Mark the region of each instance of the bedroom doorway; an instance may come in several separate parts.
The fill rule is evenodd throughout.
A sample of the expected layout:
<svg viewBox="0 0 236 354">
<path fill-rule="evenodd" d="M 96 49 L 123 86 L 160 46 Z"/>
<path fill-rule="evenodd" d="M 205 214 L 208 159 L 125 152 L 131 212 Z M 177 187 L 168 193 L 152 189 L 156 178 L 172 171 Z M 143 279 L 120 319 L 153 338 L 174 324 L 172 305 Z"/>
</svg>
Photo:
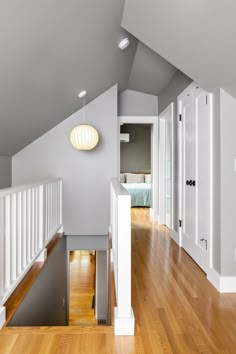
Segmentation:
<svg viewBox="0 0 236 354">
<path fill-rule="evenodd" d="M 131 203 L 132 207 L 141 207 L 150 209 L 150 214 L 155 221 L 158 217 L 158 204 L 157 200 L 158 182 L 157 176 L 158 162 L 158 117 L 128 116 L 120 116 L 120 130 L 121 134 L 120 139 L 120 173 L 121 182 L 131 195 Z M 135 133 L 137 134 L 135 138 Z"/>
</svg>

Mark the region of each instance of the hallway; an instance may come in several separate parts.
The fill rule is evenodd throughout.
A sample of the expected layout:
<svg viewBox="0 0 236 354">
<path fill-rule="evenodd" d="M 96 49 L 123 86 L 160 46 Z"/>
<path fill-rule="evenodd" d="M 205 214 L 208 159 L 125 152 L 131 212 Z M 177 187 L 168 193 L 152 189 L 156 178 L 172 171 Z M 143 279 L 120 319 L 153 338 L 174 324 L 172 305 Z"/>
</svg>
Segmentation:
<svg viewBox="0 0 236 354">
<path fill-rule="evenodd" d="M 149 211 L 144 209 L 132 209 L 132 280 L 133 308 L 136 319 L 136 335 L 140 335 L 146 353 L 160 353 L 164 352 L 183 353 L 235 353 L 236 341 L 235 335 L 236 317 L 236 294 L 219 294 L 207 280 L 205 275 L 189 256 L 173 242 L 166 227 L 160 226 L 149 221 Z"/>
<path fill-rule="evenodd" d="M 171 240 L 168 229 L 149 221 L 149 209 L 139 208 L 132 210 L 132 303 L 136 321 L 135 337 L 115 337 L 110 327 L 97 327 L 80 329 L 76 326 L 70 327 L 39 328 L 35 329 L 31 328 L 6 328 L 0 332 L 0 353 L 37 354 L 80 353 L 122 354 L 141 353 L 154 354 L 169 353 L 180 354 L 197 353 L 235 353 L 236 341 L 235 333 L 236 323 L 236 294 L 219 294 L 207 280 L 205 275 L 186 253 Z"/>
</svg>

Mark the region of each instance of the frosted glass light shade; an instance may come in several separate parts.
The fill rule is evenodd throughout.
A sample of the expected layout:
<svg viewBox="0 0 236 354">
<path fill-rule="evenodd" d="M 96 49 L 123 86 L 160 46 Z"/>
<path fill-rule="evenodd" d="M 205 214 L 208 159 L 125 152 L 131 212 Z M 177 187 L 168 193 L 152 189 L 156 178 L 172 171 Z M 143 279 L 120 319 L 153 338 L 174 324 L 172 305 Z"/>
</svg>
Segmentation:
<svg viewBox="0 0 236 354">
<path fill-rule="evenodd" d="M 96 147 L 97 144 L 99 140 L 99 136 L 97 131 L 93 126 L 87 125 L 80 125 L 73 128 L 70 134 L 70 139 L 72 146 L 78 150 L 91 150 Z"/>
</svg>

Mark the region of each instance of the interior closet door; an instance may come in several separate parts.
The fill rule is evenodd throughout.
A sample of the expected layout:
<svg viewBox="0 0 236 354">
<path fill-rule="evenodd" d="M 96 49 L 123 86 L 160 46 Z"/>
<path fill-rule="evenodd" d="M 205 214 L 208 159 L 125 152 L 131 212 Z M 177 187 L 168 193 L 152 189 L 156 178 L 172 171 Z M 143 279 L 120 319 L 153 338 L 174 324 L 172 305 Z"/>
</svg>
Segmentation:
<svg viewBox="0 0 236 354">
<path fill-rule="evenodd" d="M 208 93 L 197 87 L 182 99 L 182 156 L 182 211 L 182 246 L 198 264 L 204 271 L 207 271 L 208 259 L 207 247 L 209 235 L 210 223 L 210 130 L 210 107 Z"/>
</svg>

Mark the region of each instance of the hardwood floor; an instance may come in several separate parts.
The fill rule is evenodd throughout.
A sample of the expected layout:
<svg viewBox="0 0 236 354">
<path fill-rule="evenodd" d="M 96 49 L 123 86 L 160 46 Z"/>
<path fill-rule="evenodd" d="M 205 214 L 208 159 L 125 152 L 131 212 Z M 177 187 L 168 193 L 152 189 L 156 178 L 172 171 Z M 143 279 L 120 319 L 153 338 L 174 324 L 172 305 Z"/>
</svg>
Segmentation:
<svg viewBox="0 0 236 354">
<path fill-rule="evenodd" d="M 93 307 L 92 309 L 92 304 L 93 298 L 95 294 L 95 279 L 94 281 L 95 273 L 95 255 L 90 254 L 88 251 L 70 251 L 70 293 L 69 316 L 69 325 L 90 325 L 92 326 L 97 324 L 95 317 L 95 312 Z"/>
<path fill-rule="evenodd" d="M 170 239 L 168 229 L 149 221 L 149 211 L 145 209 L 132 209 L 132 301 L 136 322 L 136 331 L 134 337 L 114 337 L 111 327 L 80 328 L 76 326 L 59 328 L 19 329 L 5 329 L 0 332 L 0 353 L 33 354 L 37 353 L 48 354 L 68 353 L 109 354 L 116 353 L 121 354 L 138 353 L 142 354 L 177 353 L 219 353 L 236 354 L 236 294 L 219 294 L 207 280 L 205 275 L 189 256 Z"/>
</svg>

